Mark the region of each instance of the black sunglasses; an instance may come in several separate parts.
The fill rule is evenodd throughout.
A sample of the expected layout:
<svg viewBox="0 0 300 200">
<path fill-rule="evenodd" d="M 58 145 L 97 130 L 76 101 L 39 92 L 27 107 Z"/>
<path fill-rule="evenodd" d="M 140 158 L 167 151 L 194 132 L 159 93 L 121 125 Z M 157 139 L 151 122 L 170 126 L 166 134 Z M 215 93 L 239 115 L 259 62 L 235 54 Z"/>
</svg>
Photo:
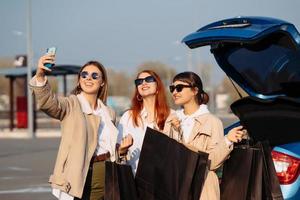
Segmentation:
<svg viewBox="0 0 300 200">
<path fill-rule="evenodd" d="M 88 78 L 90 76 L 93 80 L 97 80 L 101 78 L 100 74 L 96 72 L 92 72 L 90 75 L 89 72 L 85 71 L 83 71 L 80 73 L 80 77 L 84 79 Z"/>
<path fill-rule="evenodd" d="M 173 93 L 175 89 L 177 92 L 181 92 L 183 89 L 184 88 L 191 88 L 194 86 L 190 85 L 177 84 L 175 87 L 175 85 L 171 85 L 170 84 L 169 89 L 171 93 Z"/>
<path fill-rule="evenodd" d="M 134 80 L 136 81 L 134 81 L 136 86 L 138 86 L 142 84 L 143 82 L 144 81 L 148 83 L 155 82 L 156 82 L 155 78 L 152 76 L 148 76 L 144 78 L 138 78 Z"/>
</svg>

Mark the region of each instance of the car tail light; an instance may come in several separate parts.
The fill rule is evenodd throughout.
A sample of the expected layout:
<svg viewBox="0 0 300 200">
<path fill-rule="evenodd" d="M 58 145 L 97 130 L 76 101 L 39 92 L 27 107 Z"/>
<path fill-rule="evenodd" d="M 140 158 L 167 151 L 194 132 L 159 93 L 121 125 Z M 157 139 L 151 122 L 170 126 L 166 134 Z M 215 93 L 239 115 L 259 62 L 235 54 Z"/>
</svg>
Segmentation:
<svg viewBox="0 0 300 200">
<path fill-rule="evenodd" d="M 272 156 L 274 163 L 277 175 L 279 179 L 280 184 L 289 184 L 294 182 L 299 175 L 299 173 L 300 159 L 299 159 L 283 153 L 275 151 L 272 151 Z"/>
</svg>

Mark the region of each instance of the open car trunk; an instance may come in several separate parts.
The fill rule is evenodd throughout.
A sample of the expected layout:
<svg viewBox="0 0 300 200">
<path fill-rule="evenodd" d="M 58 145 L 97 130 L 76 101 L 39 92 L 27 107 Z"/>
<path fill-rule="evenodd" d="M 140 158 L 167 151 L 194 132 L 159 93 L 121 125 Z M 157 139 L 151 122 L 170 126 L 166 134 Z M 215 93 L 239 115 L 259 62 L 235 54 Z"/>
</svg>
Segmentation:
<svg viewBox="0 0 300 200">
<path fill-rule="evenodd" d="M 254 97 L 245 97 L 235 102 L 230 106 L 235 115 L 239 118 L 241 123 L 248 131 L 249 135 L 253 140 L 257 141 L 261 141 L 268 140 L 271 146 L 275 146 L 292 142 L 300 141 L 300 105 L 299 101 L 286 97 L 282 97 L 274 99 L 267 100 L 259 99 Z"/>
<path fill-rule="evenodd" d="M 221 21 L 210 24 L 187 36 L 182 40 L 191 48 L 196 48 L 201 46 L 210 45 L 216 60 L 221 69 L 243 89 L 250 95 L 235 102 L 231 105 L 231 109 L 239 118 L 241 122 L 247 129 L 251 138 L 257 141 L 268 140 L 272 146 L 293 142 L 300 141 L 300 49 L 300 36 L 293 24 L 287 22 L 270 18 L 250 17 L 240 17 Z"/>
</svg>

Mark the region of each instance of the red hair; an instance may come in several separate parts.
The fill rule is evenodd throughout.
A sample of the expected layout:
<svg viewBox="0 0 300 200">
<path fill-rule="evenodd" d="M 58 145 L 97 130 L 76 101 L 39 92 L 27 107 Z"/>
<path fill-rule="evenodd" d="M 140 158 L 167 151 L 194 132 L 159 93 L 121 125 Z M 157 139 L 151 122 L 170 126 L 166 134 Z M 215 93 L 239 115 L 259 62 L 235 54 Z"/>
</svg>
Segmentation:
<svg viewBox="0 0 300 200">
<path fill-rule="evenodd" d="M 154 77 L 156 81 L 157 85 L 157 89 L 155 101 L 155 114 L 155 121 L 158 126 L 160 130 L 163 130 L 165 122 L 170 113 L 170 109 L 168 105 L 166 96 L 165 92 L 165 88 L 163 83 L 160 78 L 154 71 L 150 70 L 144 70 L 139 73 L 138 72 L 137 78 L 142 73 L 147 73 Z M 134 126 L 139 126 L 139 121 L 141 121 L 140 113 L 141 113 L 143 106 L 143 100 L 142 102 L 140 98 L 137 97 L 141 95 L 139 95 L 137 87 L 136 87 L 133 98 L 132 99 L 132 105 L 131 109 L 132 113 L 132 118 Z"/>
</svg>

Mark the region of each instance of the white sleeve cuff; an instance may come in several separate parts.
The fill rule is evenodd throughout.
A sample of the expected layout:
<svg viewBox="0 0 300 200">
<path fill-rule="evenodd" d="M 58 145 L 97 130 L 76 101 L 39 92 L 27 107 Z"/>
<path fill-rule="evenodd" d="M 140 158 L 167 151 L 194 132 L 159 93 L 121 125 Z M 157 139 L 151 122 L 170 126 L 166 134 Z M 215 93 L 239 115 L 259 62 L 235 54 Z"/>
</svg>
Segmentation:
<svg viewBox="0 0 300 200">
<path fill-rule="evenodd" d="M 225 141 L 228 147 L 229 147 L 234 143 L 232 142 L 231 142 L 225 135 Z"/>
</svg>

